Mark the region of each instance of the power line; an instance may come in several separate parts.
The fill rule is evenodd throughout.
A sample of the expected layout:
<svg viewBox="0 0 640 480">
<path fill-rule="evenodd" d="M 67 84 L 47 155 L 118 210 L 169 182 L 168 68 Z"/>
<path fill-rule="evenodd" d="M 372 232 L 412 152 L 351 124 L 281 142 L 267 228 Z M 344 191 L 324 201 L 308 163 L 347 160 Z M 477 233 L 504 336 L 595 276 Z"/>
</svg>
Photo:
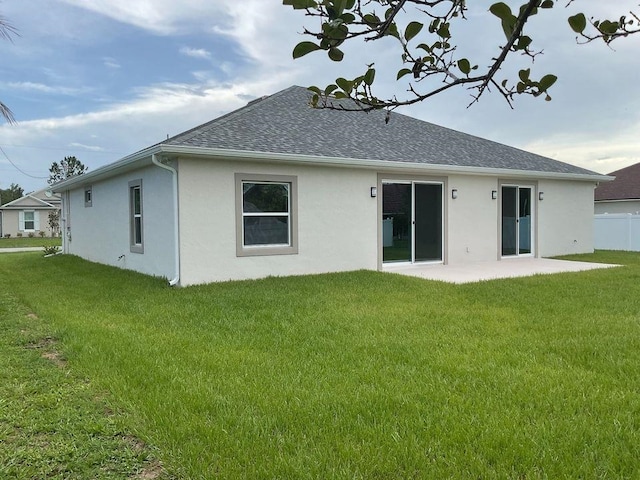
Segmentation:
<svg viewBox="0 0 640 480">
<path fill-rule="evenodd" d="M 1 146 L 0 145 L 0 150 L 4 156 L 12 166 L 22 174 L 31 178 L 38 179 L 47 179 L 50 177 L 46 176 L 45 177 L 39 176 L 35 176 L 28 173 L 27 173 L 18 167 L 8 156 Z"/>
<path fill-rule="evenodd" d="M 108 150 L 96 150 L 84 147 L 72 146 L 61 147 L 39 146 L 16 144 L 11 144 L 5 143 L 4 145 L 8 147 L 17 148 L 24 148 L 44 150 L 61 151 L 68 151 L 74 148 L 78 148 L 82 149 L 84 153 L 99 154 L 109 154 L 124 155 L 128 152 Z"/>
</svg>

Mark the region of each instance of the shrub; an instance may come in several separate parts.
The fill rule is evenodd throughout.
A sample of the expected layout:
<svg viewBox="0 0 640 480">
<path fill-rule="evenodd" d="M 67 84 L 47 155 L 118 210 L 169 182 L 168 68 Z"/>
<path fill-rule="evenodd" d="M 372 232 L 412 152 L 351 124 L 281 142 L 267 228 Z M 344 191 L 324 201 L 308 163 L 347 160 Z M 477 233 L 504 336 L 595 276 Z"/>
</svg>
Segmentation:
<svg viewBox="0 0 640 480">
<path fill-rule="evenodd" d="M 44 238 L 46 234 L 47 233 L 43 231 L 39 231 L 39 233 L 40 237 Z"/>
<path fill-rule="evenodd" d="M 11 237 L 11 234 L 9 233 L 5 234 L 4 233 L 4 238 L 8 238 L 7 239 Z"/>
<path fill-rule="evenodd" d="M 20 232 L 19 232 L 15 235 L 20 238 L 24 235 Z"/>
<path fill-rule="evenodd" d="M 56 237 L 59 232 L 60 222 L 60 210 L 56 210 L 50 212 L 48 216 L 48 222 L 51 232 L 51 237 Z"/>
<path fill-rule="evenodd" d="M 34 232 L 29 232 L 28 235 L 29 238 L 33 238 L 35 236 Z"/>
<path fill-rule="evenodd" d="M 54 245 L 52 246 L 43 246 L 44 256 L 54 255 L 60 251 L 60 249 L 58 246 Z"/>
</svg>

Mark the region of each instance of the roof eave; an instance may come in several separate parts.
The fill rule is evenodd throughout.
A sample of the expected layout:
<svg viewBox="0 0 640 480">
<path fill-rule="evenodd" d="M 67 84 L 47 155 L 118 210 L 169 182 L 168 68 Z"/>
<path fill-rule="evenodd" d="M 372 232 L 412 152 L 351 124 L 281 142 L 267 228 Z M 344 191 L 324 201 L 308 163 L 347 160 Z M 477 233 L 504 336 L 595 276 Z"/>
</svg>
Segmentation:
<svg viewBox="0 0 640 480">
<path fill-rule="evenodd" d="M 618 198 L 614 199 L 595 199 L 595 202 L 636 202 L 640 201 L 640 198 Z"/>
<path fill-rule="evenodd" d="M 94 181 L 109 177 L 144 166 L 151 163 L 151 156 L 162 151 L 159 145 L 158 144 L 125 157 L 117 161 L 81 175 L 76 176 L 56 183 L 51 186 L 51 190 L 55 193 L 61 193 L 79 185 L 85 185 L 90 184 Z"/>
<path fill-rule="evenodd" d="M 444 173 L 454 173 L 485 176 L 494 176 L 514 178 L 534 177 L 542 179 L 572 180 L 596 182 L 605 182 L 612 181 L 615 177 L 606 175 L 535 171 L 480 167 L 434 164 L 427 164 L 404 162 L 335 157 L 327 157 L 307 155 L 264 152 L 170 145 L 160 145 L 161 153 L 169 155 L 183 155 L 204 157 L 225 158 L 244 161 L 263 160 L 281 163 L 290 163 L 323 166 L 333 166 L 357 168 L 374 168 L 381 171 L 406 171 Z"/>
<path fill-rule="evenodd" d="M 436 164 L 427 164 L 404 162 L 306 155 L 212 148 L 158 144 L 90 172 L 67 179 L 52 185 L 51 190 L 56 193 L 63 192 L 79 185 L 87 185 L 94 181 L 106 178 L 150 164 L 152 155 L 181 155 L 232 159 L 242 161 L 266 161 L 309 165 L 360 168 L 372 168 L 382 171 L 401 171 L 423 173 L 454 173 L 472 175 L 518 178 L 531 178 L 604 182 L 612 181 L 615 177 L 604 175 L 536 171 Z"/>
</svg>

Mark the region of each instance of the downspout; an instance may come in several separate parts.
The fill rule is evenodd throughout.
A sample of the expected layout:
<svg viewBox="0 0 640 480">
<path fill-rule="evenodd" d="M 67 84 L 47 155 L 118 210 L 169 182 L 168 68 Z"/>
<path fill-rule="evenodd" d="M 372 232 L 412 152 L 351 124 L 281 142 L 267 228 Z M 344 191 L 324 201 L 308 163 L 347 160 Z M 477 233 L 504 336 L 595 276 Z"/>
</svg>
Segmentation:
<svg viewBox="0 0 640 480">
<path fill-rule="evenodd" d="M 172 173 L 173 195 L 173 205 L 174 227 L 174 245 L 175 275 L 173 279 L 169 280 L 169 286 L 174 286 L 178 284 L 180 279 L 180 259 L 179 236 L 178 192 L 178 174 L 176 169 L 168 165 L 162 163 L 157 159 L 156 154 L 152 154 L 151 157 L 152 163 L 157 166 Z"/>
<path fill-rule="evenodd" d="M 59 233 L 62 239 L 62 249 L 63 253 L 68 254 L 70 250 L 69 245 L 69 232 L 68 228 L 70 224 L 69 220 L 70 214 L 70 190 L 66 190 L 62 192 L 61 199 L 60 220 L 59 229 L 60 229 Z"/>
</svg>

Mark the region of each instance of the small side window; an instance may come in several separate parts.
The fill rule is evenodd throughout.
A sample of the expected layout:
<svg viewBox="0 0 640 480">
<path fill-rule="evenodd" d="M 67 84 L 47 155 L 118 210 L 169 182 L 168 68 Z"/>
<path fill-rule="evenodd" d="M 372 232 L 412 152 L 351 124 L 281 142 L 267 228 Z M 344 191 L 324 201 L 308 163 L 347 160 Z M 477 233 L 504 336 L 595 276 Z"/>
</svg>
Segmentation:
<svg viewBox="0 0 640 480">
<path fill-rule="evenodd" d="M 144 253 L 143 238 L 143 206 L 142 183 L 142 179 L 129 182 L 129 197 L 130 219 L 130 251 L 134 253 Z"/>
<path fill-rule="evenodd" d="M 91 207 L 92 205 L 92 188 L 90 185 L 89 187 L 85 187 L 84 192 L 84 199 L 85 207 Z"/>
</svg>

